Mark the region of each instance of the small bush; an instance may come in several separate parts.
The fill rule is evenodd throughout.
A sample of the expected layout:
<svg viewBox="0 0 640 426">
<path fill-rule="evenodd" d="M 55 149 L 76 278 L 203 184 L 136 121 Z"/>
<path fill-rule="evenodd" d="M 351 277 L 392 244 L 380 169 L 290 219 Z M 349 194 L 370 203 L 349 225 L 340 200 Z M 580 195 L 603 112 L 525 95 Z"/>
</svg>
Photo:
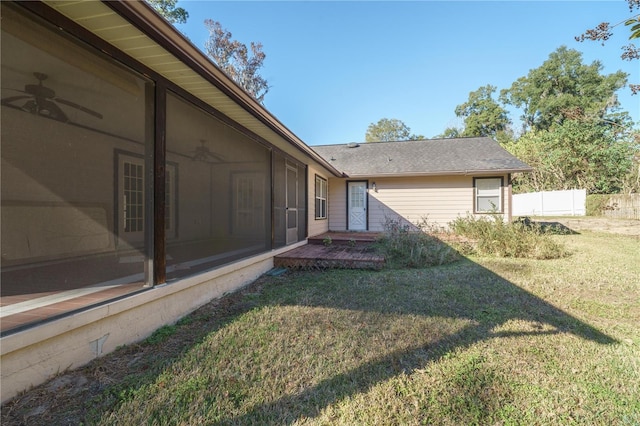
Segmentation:
<svg viewBox="0 0 640 426">
<path fill-rule="evenodd" d="M 603 216 L 606 207 L 610 199 L 610 195 L 596 194 L 589 194 L 586 198 L 586 216 Z"/>
<path fill-rule="evenodd" d="M 491 216 L 478 218 L 471 216 L 464 218 L 459 218 L 450 223 L 450 227 L 456 235 L 471 239 L 472 243 L 466 242 L 462 251 L 468 254 L 475 253 L 481 255 L 503 257 L 545 259 L 559 258 L 565 256 L 566 252 L 563 246 L 552 238 L 552 232 L 545 230 L 537 224 L 525 221 L 506 223 L 500 214 Z"/>
<path fill-rule="evenodd" d="M 445 264 L 458 260 L 459 256 L 456 250 L 428 232 L 430 228 L 425 220 L 414 227 L 403 224 L 397 219 L 386 218 L 384 224 L 384 233 L 382 238 L 378 241 L 380 249 L 384 254 L 388 265 L 393 268 L 419 268 Z"/>
</svg>

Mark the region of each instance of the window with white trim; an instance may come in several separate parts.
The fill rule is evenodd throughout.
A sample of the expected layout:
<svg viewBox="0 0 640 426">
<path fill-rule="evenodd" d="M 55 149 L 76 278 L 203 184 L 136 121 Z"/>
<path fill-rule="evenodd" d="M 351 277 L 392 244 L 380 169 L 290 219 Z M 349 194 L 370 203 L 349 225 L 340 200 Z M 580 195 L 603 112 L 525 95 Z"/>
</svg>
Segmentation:
<svg viewBox="0 0 640 426">
<path fill-rule="evenodd" d="M 141 155 L 117 151 L 119 180 L 118 185 L 119 220 L 120 226 L 118 233 L 122 241 L 136 246 L 144 240 L 145 208 L 145 170 L 144 159 Z M 177 164 L 167 164 L 165 170 L 165 231 L 167 239 L 175 237 L 176 213 L 176 188 Z"/>
<path fill-rule="evenodd" d="M 327 180 L 317 175 L 315 177 L 315 219 L 327 219 L 327 191 L 328 189 Z"/>
<path fill-rule="evenodd" d="M 474 178 L 475 200 L 475 205 L 474 207 L 475 213 L 502 213 L 502 187 L 503 179 L 500 177 L 494 177 L 490 178 Z"/>
</svg>

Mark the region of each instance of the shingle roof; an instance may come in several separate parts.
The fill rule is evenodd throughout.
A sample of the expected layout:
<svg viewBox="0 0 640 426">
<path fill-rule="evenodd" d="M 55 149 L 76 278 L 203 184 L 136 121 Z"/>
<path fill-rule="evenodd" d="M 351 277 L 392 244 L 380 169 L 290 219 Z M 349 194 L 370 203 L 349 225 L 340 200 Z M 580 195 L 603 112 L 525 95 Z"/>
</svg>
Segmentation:
<svg viewBox="0 0 640 426">
<path fill-rule="evenodd" d="M 533 169 L 505 150 L 495 141 L 487 137 L 469 138 L 435 139 L 430 140 L 383 142 L 376 142 L 313 146 L 311 147 L 331 164 L 351 177 L 361 176 L 404 175 L 485 174 L 489 173 L 526 172 Z"/>
</svg>

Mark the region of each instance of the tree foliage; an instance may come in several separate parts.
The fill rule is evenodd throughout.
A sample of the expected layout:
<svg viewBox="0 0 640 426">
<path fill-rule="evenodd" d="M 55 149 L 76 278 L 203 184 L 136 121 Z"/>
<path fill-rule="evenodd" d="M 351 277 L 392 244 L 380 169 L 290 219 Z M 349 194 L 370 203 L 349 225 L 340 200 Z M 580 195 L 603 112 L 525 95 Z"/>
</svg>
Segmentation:
<svg viewBox="0 0 640 426">
<path fill-rule="evenodd" d="M 259 74 L 266 56 L 262 49 L 262 43 L 251 42 L 249 47 L 239 41 L 232 39 L 232 34 L 223 28 L 219 22 L 207 18 L 205 25 L 209 32 L 209 38 L 205 43 L 205 52 L 225 73 L 259 102 L 263 103 L 264 97 L 269 89 L 268 82 Z"/>
<path fill-rule="evenodd" d="M 608 22 L 602 22 L 595 27 L 587 30 L 579 36 L 575 37 L 577 41 L 582 42 L 586 40 L 599 41 L 603 44 L 613 35 L 614 28 L 622 24 L 628 27 L 630 32 L 629 40 L 640 39 L 640 14 L 636 14 L 629 18 L 612 25 Z M 632 42 L 627 45 L 622 47 L 623 52 L 621 55 L 622 60 L 629 60 L 640 59 L 640 49 L 636 47 Z M 629 11 L 632 15 L 635 11 L 640 9 L 640 0 L 627 0 Z M 628 84 L 633 95 L 640 92 L 640 84 Z"/>
<path fill-rule="evenodd" d="M 606 75 L 599 74 L 604 66 L 597 60 L 588 66 L 582 63 L 582 53 L 562 46 L 552 53 L 546 61 L 538 68 L 530 70 L 526 77 L 521 77 L 508 89 L 502 90 L 500 98 L 503 102 L 524 110 L 522 118 L 525 129 L 548 130 L 555 125 L 560 125 L 566 120 L 577 120 L 589 117 L 603 119 L 619 106 L 615 92 L 626 85 L 627 74 L 621 71 Z"/>
<path fill-rule="evenodd" d="M 619 192 L 624 189 L 625 181 L 631 170 L 634 155 L 638 153 L 628 136 L 623 137 L 611 126 L 595 120 L 580 120 L 570 119 L 549 129 L 533 130 L 523 135 L 515 142 L 507 144 L 506 148 L 513 154 L 534 168 L 532 173 L 520 175 L 514 178 L 514 188 L 520 192 L 570 189 L 577 188 L 585 189 L 590 193 L 608 194 Z"/>
<path fill-rule="evenodd" d="M 510 121 L 507 111 L 492 98 L 492 94 L 496 91 L 497 87 L 490 85 L 486 85 L 470 93 L 467 102 L 457 106 L 455 110 L 456 115 L 464 119 L 464 129 L 461 136 L 487 136 L 495 138 L 498 133 L 506 131 L 510 125 Z"/>
<path fill-rule="evenodd" d="M 365 136 L 365 142 L 395 141 L 418 140 L 424 139 L 424 136 L 420 135 L 411 134 L 411 129 L 403 122 L 397 119 L 382 118 L 376 123 L 371 123 L 368 127 Z"/>
<path fill-rule="evenodd" d="M 161 15 L 169 22 L 172 24 L 178 23 L 182 24 L 186 23 L 189 15 L 187 11 L 181 7 L 177 7 L 178 0 L 146 0 L 149 5 L 150 5 Z"/>
<path fill-rule="evenodd" d="M 453 126 L 455 127 L 448 127 L 442 132 L 444 133 L 434 136 L 434 138 L 440 138 L 444 139 L 449 138 L 456 138 L 461 137 L 464 131 L 465 130 L 460 128 Z"/>
</svg>

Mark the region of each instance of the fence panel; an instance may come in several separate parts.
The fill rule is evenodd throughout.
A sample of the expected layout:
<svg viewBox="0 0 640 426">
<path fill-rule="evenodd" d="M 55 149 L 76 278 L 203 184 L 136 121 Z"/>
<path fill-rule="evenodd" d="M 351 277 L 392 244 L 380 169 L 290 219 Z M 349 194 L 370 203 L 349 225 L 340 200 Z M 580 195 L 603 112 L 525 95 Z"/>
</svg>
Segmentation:
<svg viewBox="0 0 640 426">
<path fill-rule="evenodd" d="M 586 213 L 586 190 L 582 189 L 580 190 L 546 191 L 533 193 L 517 194 L 513 195 L 513 216 L 584 216 Z"/>
<path fill-rule="evenodd" d="M 632 194 L 628 195 L 611 195 L 611 196 L 604 210 L 604 215 L 608 217 L 630 219 L 636 219 L 640 220 L 640 194 Z"/>
</svg>

